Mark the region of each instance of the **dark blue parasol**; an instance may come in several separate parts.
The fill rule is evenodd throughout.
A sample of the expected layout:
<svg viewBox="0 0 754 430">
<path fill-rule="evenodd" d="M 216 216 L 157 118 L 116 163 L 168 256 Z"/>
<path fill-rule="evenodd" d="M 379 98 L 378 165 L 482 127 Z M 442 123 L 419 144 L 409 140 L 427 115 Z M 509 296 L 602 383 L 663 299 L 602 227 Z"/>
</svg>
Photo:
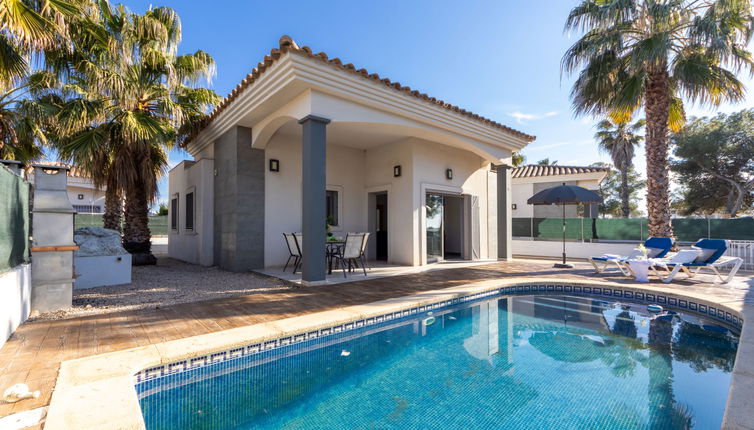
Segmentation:
<svg viewBox="0 0 754 430">
<path fill-rule="evenodd" d="M 573 266 L 566 263 L 566 255 L 565 246 L 566 232 L 565 205 L 580 204 L 598 204 L 603 202 L 603 198 L 593 191 L 577 186 L 563 184 L 562 185 L 546 189 L 539 192 L 527 200 L 527 204 L 538 205 L 549 205 L 554 204 L 563 206 L 563 246 L 562 263 L 555 264 L 555 268 L 572 268 Z"/>
</svg>

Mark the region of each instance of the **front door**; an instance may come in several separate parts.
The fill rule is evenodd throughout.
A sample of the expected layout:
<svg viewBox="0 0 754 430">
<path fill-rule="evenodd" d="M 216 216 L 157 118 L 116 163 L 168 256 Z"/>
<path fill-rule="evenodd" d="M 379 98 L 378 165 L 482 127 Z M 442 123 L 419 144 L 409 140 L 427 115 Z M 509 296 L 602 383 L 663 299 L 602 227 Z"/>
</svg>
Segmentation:
<svg viewBox="0 0 754 430">
<path fill-rule="evenodd" d="M 426 198 L 426 242 L 427 263 L 432 262 L 441 261 L 444 256 L 444 199 L 442 195 L 437 194 L 427 193 Z"/>
<path fill-rule="evenodd" d="M 375 217 L 376 223 L 375 227 L 376 245 L 376 260 L 388 261 L 388 204 L 387 193 L 382 193 L 375 196 Z"/>
</svg>

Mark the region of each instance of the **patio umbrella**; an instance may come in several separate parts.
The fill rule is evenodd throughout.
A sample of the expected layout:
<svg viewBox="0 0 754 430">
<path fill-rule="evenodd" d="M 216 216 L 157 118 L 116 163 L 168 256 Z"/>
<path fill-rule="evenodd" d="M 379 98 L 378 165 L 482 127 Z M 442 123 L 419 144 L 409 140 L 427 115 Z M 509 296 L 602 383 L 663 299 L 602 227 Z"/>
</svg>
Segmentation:
<svg viewBox="0 0 754 430">
<path fill-rule="evenodd" d="M 594 192 L 581 187 L 563 184 L 562 185 L 546 189 L 539 192 L 527 200 L 527 204 L 538 205 L 549 205 L 554 204 L 563 206 L 563 244 L 562 263 L 555 264 L 554 267 L 559 268 L 572 268 L 573 266 L 566 263 L 566 251 L 565 247 L 566 231 L 565 205 L 577 204 L 581 203 L 594 204 L 602 203 L 603 199 L 599 195 Z"/>
</svg>

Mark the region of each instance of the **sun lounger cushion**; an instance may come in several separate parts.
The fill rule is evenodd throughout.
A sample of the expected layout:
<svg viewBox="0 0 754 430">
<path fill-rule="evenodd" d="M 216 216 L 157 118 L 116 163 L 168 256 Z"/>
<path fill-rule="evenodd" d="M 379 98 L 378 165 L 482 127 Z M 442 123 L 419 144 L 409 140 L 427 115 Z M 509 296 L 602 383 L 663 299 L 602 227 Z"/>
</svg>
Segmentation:
<svg viewBox="0 0 754 430">
<path fill-rule="evenodd" d="M 693 262 L 696 263 L 705 263 L 716 253 L 717 249 L 713 248 L 701 248 L 694 246 L 691 248 L 698 250 L 698 255 Z"/>
<path fill-rule="evenodd" d="M 647 250 L 647 257 L 650 258 L 656 258 L 661 253 L 666 252 L 666 249 L 662 248 L 654 248 L 648 247 Z"/>
<path fill-rule="evenodd" d="M 660 249 L 660 252 L 656 255 L 649 257 L 652 258 L 661 258 L 665 256 L 672 247 L 675 241 L 671 238 L 659 237 L 650 237 L 645 241 L 644 246 L 648 248 Z"/>
</svg>

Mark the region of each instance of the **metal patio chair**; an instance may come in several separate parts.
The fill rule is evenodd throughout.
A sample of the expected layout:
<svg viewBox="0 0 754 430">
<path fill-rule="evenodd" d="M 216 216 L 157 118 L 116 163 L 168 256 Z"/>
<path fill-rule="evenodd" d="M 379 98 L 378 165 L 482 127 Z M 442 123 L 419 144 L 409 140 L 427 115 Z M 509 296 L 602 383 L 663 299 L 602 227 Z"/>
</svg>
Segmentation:
<svg viewBox="0 0 754 430">
<path fill-rule="evenodd" d="M 302 255 L 301 250 L 299 243 L 297 239 L 293 233 L 283 233 L 289 252 L 289 256 L 284 267 L 283 271 L 285 271 L 293 258 L 293 273 L 295 273 L 300 263 Z"/>
<path fill-rule="evenodd" d="M 371 267 L 368 266 L 368 260 L 365 254 L 366 252 L 368 241 L 370 235 L 369 231 L 364 233 L 360 233 L 364 235 L 361 247 L 360 254 L 360 258 L 362 262 L 362 265 L 367 269 L 371 270 Z"/>
<path fill-rule="evenodd" d="M 348 270 L 352 271 L 354 267 L 359 267 L 359 262 L 361 262 L 361 266 L 365 276 L 367 276 L 366 268 L 364 262 L 364 256 L 362 249 L 365 242 L 364 233 L 349 233 L 346 237 L 344 246 L 340 247 L 340 252 L 336 255 L 334 257 L 342 268 L 344 277 L 347 277 L 346 272 L 346 265 L 348 265 Z"/>
</svg>

